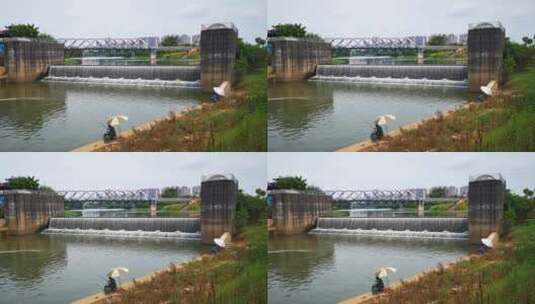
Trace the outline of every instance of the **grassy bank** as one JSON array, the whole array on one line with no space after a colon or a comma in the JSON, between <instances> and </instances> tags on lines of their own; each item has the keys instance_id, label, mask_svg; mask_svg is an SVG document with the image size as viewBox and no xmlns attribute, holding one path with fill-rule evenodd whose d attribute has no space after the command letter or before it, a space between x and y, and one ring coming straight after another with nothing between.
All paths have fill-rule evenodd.
<instances>
[{"instance_id":1,"label":"grassy bank","mask_svg":"<svg viewBox=\"0 0 535 304\"><path fill-rule=\"evenodd\" d=\"M512 231L507 238L503 240L499 247L485 255L461 262L445 270L441 269L428 274L416 282L402 283L401 287L393 291L388 291L384 297L366 302L366 304L379 303L465 303L535 303L535 241L535 220L529 220L524 223L513 227Z\"/></svg>"},{"instance_id":2,"label":"grassy bank","mask_svg":"<svg viewBox=\"0 0 535 304\"><path fill-rule=\"evenodd\" d=\"M112 303L267 303L267 229L264 223L245 227L240 235L234 242L235 246L224 250L216 256L203 256L202 260L190 262L154 277L150 282L137 283L134 288L124 291L120 291L118 296L113 298Z\"/></svg>"},{"instance_id":3,"label":"grassy bank","mask_svg":"<svg viewBox=\"0 0 535 304\"><path fill-rule=\"evenodd\" d=\"M242 80L234 89L232 96L228 97L222 102L205 106L200 109L191 111L178 118L173 117L165 121L158 123L147 130L136 131L133 136L126 138L121 138L115 143L99 149L98 152L121 151L253 151L267 151L267 82L265 69L259 69L244 75Z\"/></svg>"},{"instance_id":4,"label":"grassy bank","mask_svg":"<svg viewBox=\"0 0 535 304\"><path fill-rule=\"evenodd\" d=\"M524 71L513 75L500 94L483 103L472 102L465 108L459 110L446 117L440 113L434 118L425 122L415 129L409 130L401 130L401 135L394 137L387 137L382 141L366 149L366 151L535 151L535 67L531 66Z\"/></svg>"}]
</instances>

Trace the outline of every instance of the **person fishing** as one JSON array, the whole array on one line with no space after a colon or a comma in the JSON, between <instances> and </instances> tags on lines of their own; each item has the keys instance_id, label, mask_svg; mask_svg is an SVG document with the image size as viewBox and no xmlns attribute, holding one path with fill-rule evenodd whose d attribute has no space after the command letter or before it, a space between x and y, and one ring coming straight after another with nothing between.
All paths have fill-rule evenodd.
<instances>
[{"instance_id":1,"label":"person fishing","mask_svg":"<svg viewBox=\"0 0 535 304\"><path fill-rule=\"evenodd\" d=\"M103 137L105 142L111 141L116 139L117 137L117 133L115 127L109 123L108 122L106 131Z\"/></svg>"},{"instance_id":2,"label":"person fishing","mask_svg":"<svg viewBox=\"0 0 535 304\"><path fill-rule=\"evenodd\" d=\"M107 128L105 133L102 139L106 142L112 141L117 139L117 135L116 126L118 126L122 123L128 121L128 117L123 115L118 115L111 117L107 122Z\"/></svg>"},{"instance_id":3,"label":"person fishing","mask_svg":"<svg viewBox=\"0 0 535 304\"><path fill-rule=\"evenodd\" d=\"M104 288L104 292L105 294L109 294L117 291L117 284L116 280L113 277L109 276L108 275L108 279L107 283Z\"/></svg>"},{"instance_id":4,"label":"person fishing","mask_svg":"<svg viewBox=\"0 0 535 304\"><path fill-rule=\"evenodd\" d=\"M396 119L397 118L393 115L389 114L385 114L377 117L374 122L374 129L370 137L373 143L380 140L384 137L384 133L383 126L387 125L390 122Z\"/></svg>"},{"instance_id":5,"label":"person fishing","mask_svg":"<svg viewBox=\"0 0 535 304\"><path fill-rule=\"evenodd\" d=\"M372 285L372 294L376 294L383 293L384 291L384 283L382 279L378 276L376 276L375 279L375 283L376 284Z\"/></svg>"},{"instance_id":6,"label":"person fishing","mask_svg":"<svg viewBox=\"0 0 535 304\"><path fill-rule=\"evenodd\" d=\"M382 127L377 123L376 122L373 131L371 135L371 140L374 142L381 140L384 136L384 132Z\"/></svg>"},{"instance_id":7,"label":"person fishing","mask_svg":"<svg viewBox=\"0 0 535 304\"><path fill-rule=\"evenodd\" d=\"M383 279L384 278L388 276L389 274L397 272L396 268L390 267L382 267L376 272L375 273L375 282L372 286L372 294L376 294L383 293L385 290L385 285Z\"/></svg>"}]
</instances>

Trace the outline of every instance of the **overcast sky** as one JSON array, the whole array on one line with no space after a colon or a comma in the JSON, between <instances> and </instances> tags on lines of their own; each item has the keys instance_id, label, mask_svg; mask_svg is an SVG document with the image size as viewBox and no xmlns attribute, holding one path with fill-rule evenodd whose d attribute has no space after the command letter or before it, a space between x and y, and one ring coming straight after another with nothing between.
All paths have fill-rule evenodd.
<instances>
[{"instance_id":1,"label":"overcast sky","mask_svg":"<svg viewBox=\"0 0 535 304\"><path fill-rule=\"evenodd\" d=\"M516 192L520 192L525 188L535 189L535 153L268 153L268 176L270 180L278 176L299 175L304 177L312 184L327 190L353 189L358 190L387 189L400 189L416 187L428 188L433 186L444 185L462 186L468 184L469 176L490 173L501 173L506 180L508 188Z\"/></svg>"},{"instance_id":2,"label":"overcast sky","mask_svg":"<svg viewBox=\"0 0 535 304\"><path fill-rule=\"evenodd\" d=\"M467 32L469 23L500 20L506 29L507 35L518 41L525 35L533 36L535 32L535 0L456 0L439 1L423 0L376 0L372 1L354 0L268 0L268 27L280 23L295 22L304 24L311 31L319 34L324 37L361 37L382 36L399 37L411 35L427 35L435 33L453 33L458 34Z\"/></svg>"},{"instance_id":3,"label":"overcast sky","mask_svg":"<svg viewBox=\"0 0 535 304\"><path fill-rule=\"evenodd\" d=\"M241 188L252 194L256 188L266 188L266 163L265 154L261 153L93 153L0 153L0 180L14 176L34 176L40 180L42 184L48 185L57 190L90 190L160 188L167 186L178 186L182 185L191 186L200 185L202 175L221 173L233 173L238 180Z\"/></svg>"},{"instance_id":4,"label":"overcast sky","mask_svg":"<svg viewBox=\"0 0 535 304\"><path fill-rule=\"evenodd\" d=\"M196 0L192 1L176 0L58 0L2 0L0 7L0 26L4 26L14 23L32 23L39 26L40 30L51 34L57 38L86 38L121 37L161 36L172 33L179 34L196 34L200 33L201 24L207 24L217 22L234 22L238 28L241 36L249 41L254 41L254 37L265 36L266 18L266 0Z\"/></svg>"}]
</instances>

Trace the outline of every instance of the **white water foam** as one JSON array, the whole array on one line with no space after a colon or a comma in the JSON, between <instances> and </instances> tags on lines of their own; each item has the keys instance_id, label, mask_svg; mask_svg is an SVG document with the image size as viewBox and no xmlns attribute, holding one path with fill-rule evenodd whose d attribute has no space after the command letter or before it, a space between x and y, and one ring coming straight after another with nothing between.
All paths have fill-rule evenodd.
<instances>
[{"instance_id":1,"label":"white water foam","mask_svg":"<svg viewBox=\"0 0 535 304\"><path fill-rule=\"evenodd\" d=\"M41 233L46 234L61 234L84 235L89 235L112 236L120 237L151 238L170 238L193 239L200 239L200 232L193 233L179 232L181 231L172 232L150 231L144 231L140 230L136 231L114 230L110 230L106 229L102 230L88 229L68 229L48 228Z\"/></svg>"},{"instance_id":2,"label":"white water foam","mask_svg":"<svg viewBox=\"0 0 535 304\"><path fill-rule=\"evenodd\" d=\"M314 234L331 234L354 235L383 236L386 237L400 237L423 238L433 238L456 239L468 239L468 232L450 232L446 231L440 232L418 231L413 231L407 230L403 231L387 230L379 230L373 229L369 230L357 229L328 229L316 228L308 232Z\"/></svg>"},{"instance_id":3,"label":"white water foam","mask_svg":"<svg viewBox=\"0 0 535 304\"><path fill-rule=\"evenodd\" d=\"M102 78L86 77L61 77L50 76L43 78L43 81L48 82L76 83L98 84L105 85L137 86L150 86L169 87L192 88L200 88L200 81L189 81L173 80L175 81L155 79L153 80L140 79L110 78L106 77Z\"/></svg>"},{"instance_id":4,"label":"white water foam","mask_svg":"<svg viewBox=\"0 0 535 304\"><path fill-rule=\"evenodd\" d=\"M331 76L319 76L317 75L309 79L312 81L332 82L355 83L382 84L407 85L420 86L436 86L457 87L464 88L468 86L468 81L466 80L461 81L455 80L444 79L440 80L422 79L396 78L359 77Z\"/></svg>"}]
</instances>

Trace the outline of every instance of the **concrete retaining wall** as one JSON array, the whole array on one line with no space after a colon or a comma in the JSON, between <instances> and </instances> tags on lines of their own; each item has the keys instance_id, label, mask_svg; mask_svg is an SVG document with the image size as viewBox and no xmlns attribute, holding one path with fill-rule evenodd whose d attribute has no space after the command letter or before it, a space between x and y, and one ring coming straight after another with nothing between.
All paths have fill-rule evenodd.
<instances>
[{"instance_id":1,"label":"concrete retaining wall","mask_svg":"<svg viewBox=\"0 0 535 304\"><path fill-rule=\"evenodd\" d=\"M332 198L323 194L313 193L307 193L290 190L276 190L269 193L269 198L272 220L272 230L274 234L287 235L298 234L303 233L315 227L318 217L326 215L332 211Z\"/></svg>"},{"instance_id":2,"label":"concrete retaining wall","mask_svg":"<svg viewBox=\"0 0 535 304\"><path fill-rule=\"evenodd\" d=\"M213 244L213 239L220 237L223 233L228 232L232 234L234 231L234 223L238 193L238 183L232 176L214 175L203 180L201 184L201 242L204 244Z\"/></svg>"},{"instance_id":3,"label":"concrete retaining wall","mask_svg":"<svg viewBox=\"0 0 535 304\"><path fill-rule=\"evenodd\" d=\"M315 75L316 67L320 64L328 64L331 60L331 48L329 44L324 42L292 38L270 38L268 42L269 64L269 77L276 81L295 81L304 80Z\"/></svg>"},{"instance_id":4,"label":"concrete retaining wall","mask_svg":"<svg viewBox=\"0 0 535 304\"><path fill-rule=\"evenodd\" d=\"M17 190L10 190L8 191L0 191L0 200L5 201L4 210L4 217L7 224L7 233L10 235L21 235L34 233L44 228L48 225L49 218L54 217L64 217L64 201L63 197L56 194L50 193L37 192Z\"/></svg>"},{"instance_id":5,"label":"concrete retaining wall","mask_svg":"<svg viewBox=\"0 0 535 304\"><path fill-rule=\"evenodd\" d=\"M8 81L13 82L23 82L34 81L44 76L47 72L49 66L54 64L58 65L64 63L64 47L62 44L41 42L33 41L29 39L15 38L0 39L0 42L5 50L4 61L4 66L6 67L8 75Z\"/></svg>"},{"instance_id":6,"label":"concrete retaining wall","mask_svg":"<svg viewBox=\"0 0 535 304\"><path fill-rule=\"evenodd\" d=\"M212 92L213 87L219 86L222 82L227 81L232 82L236 57L238 50L238 36L237 29L232 25L214 24L207 27L202 27L200 44L201 54L201 89L205 92Z\"/></svg>"}]
</instances>

